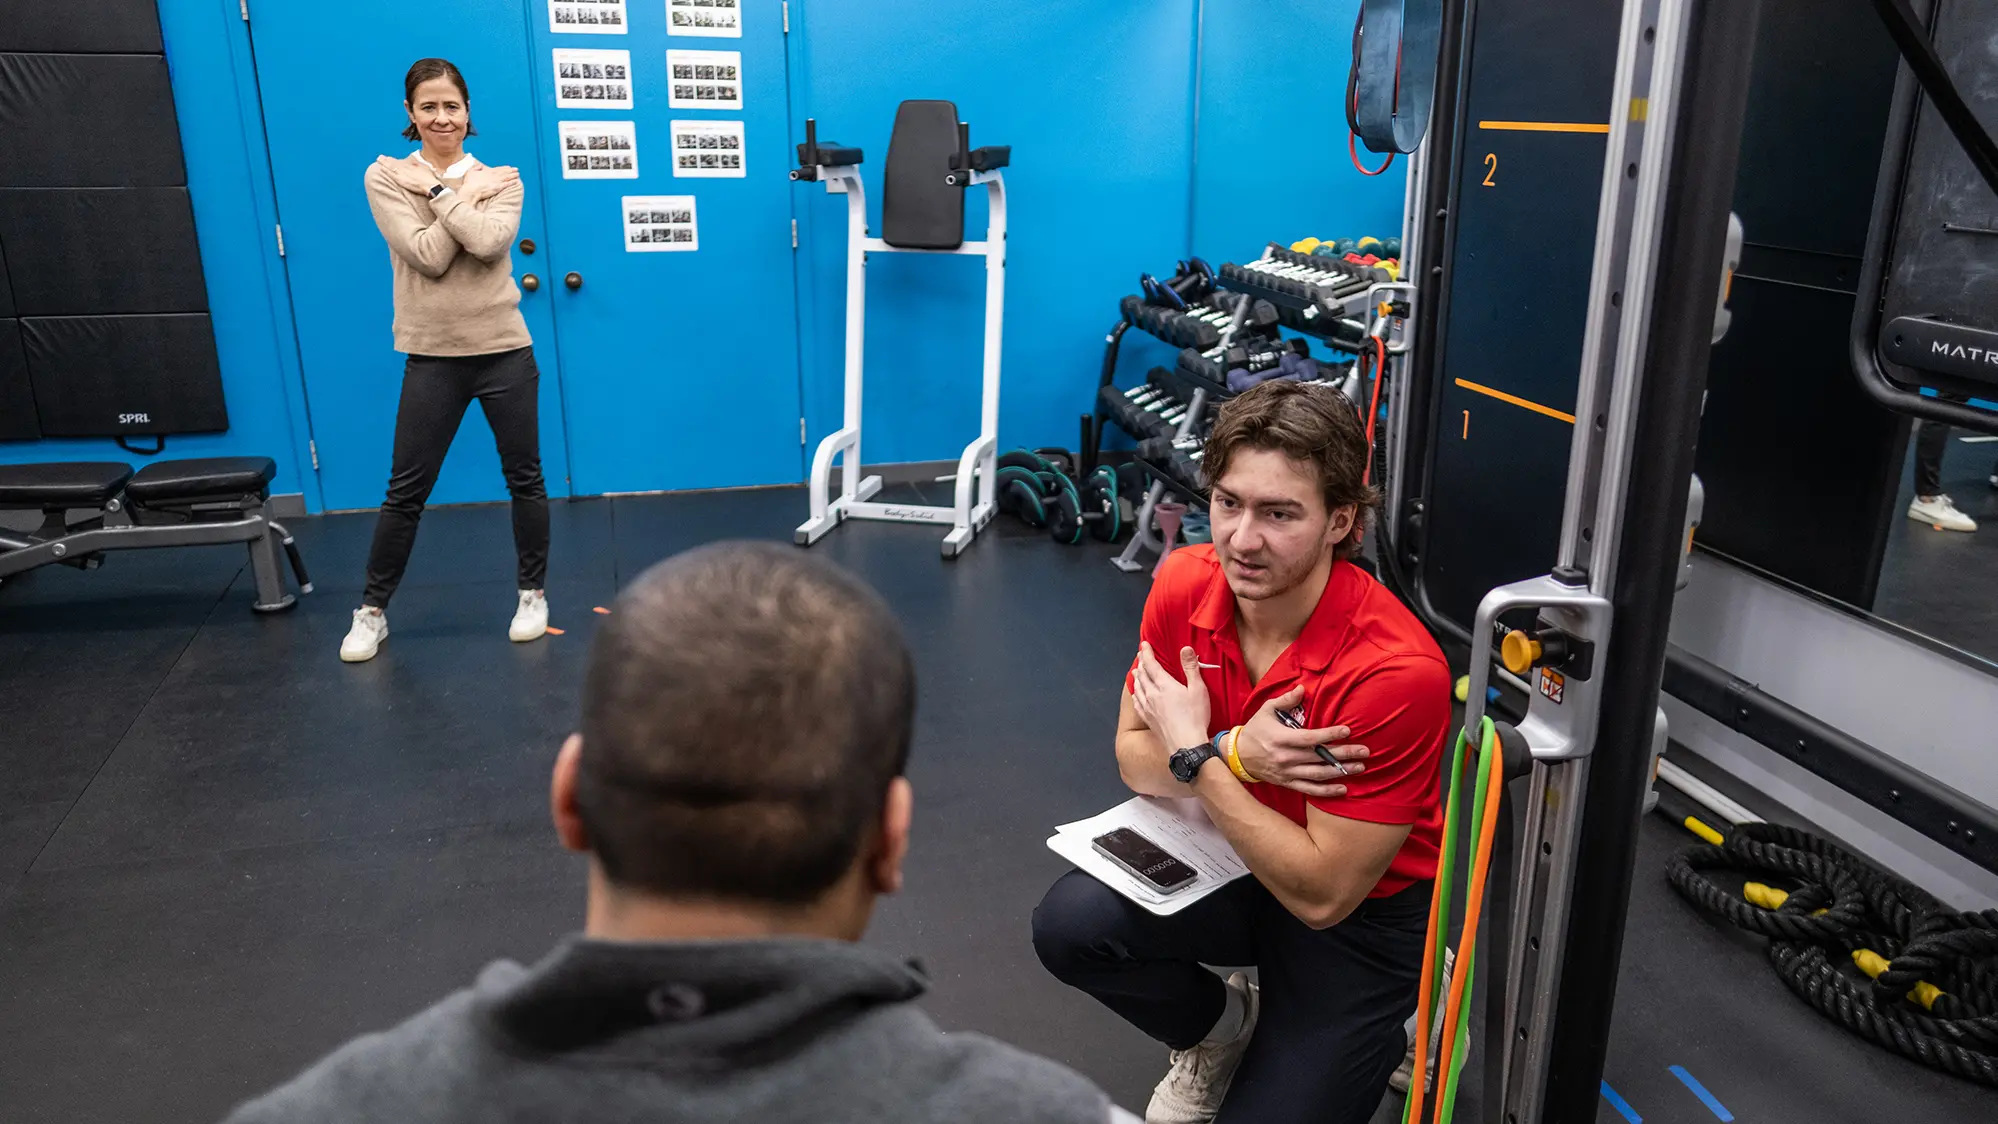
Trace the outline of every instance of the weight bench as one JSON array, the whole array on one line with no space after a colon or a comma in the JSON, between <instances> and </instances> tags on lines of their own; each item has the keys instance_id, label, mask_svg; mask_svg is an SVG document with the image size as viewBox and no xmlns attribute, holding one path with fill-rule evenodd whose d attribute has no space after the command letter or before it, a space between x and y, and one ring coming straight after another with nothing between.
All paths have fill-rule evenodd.
<instances>
[{"instance_id":1,"label":"weight bench","mask_svg":"<svg viewBox=\"0 0 1998 1124\"><path fill-rule=\"evenodd\" d=\"M87 571L102 565L106 551L246 543L256 583L255 612L272 613L292 608L296 598L285 590L277 553L283 547L302 593L313 590L292 535L268 516L266 505L276 468L272 459L260 457L220 457L156 462L134 473L127 464L111 462L74 462L0 466L0 510L40 510L44 523L30 534L0 529L0 581L46 564L65 564ZM67 514L80 509L98 513L72 524Z\"/></svg>"},{"instance_id":2,"label":"weight bench","mask_svg":"<svg viewBox=\"0 0 1998 1124\"><path fill-rule=\"evenodd\" d=\"M901 102L895 119L884 176L881 239L869 236L860 149L817 142L815 119L806 121L806 141L797 147L799 166L790 173L794 181L823 181L829 194L848 194L848 250L843 427L823 440L815 452L809 484L810 518L795 531L795 542L809 546L846 518L951 525L942 545L943 558L954 558L991 519L996 509L996 456L1007 227L1006 198L1002 170L1010 160L1010 146L969 148L968 128L948 101L914 100ZM959 458L952 506L871 502L882 485L879 476L861 477L862 373L865 325L865 270L868 254L889 252L981 255L987 264L981 429ZM983 242L963 241L964 188L985 185L989 203L988 232ZM830 474L835 457L843 464L840 495L831 496Z\"/></svg>"}]
</instances>

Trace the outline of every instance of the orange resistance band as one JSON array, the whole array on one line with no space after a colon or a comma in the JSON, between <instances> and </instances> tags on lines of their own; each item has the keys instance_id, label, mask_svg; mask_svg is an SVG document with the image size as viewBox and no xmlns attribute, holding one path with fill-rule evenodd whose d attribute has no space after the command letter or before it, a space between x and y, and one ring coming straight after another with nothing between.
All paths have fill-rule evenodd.
<instances>
[{"instance_id":1,"label":"orange resistance band","mask_svg":"<svg viewBox=\"0 0 1998 1124\"><path fill-rule=\"evenodd\" d=\"M1425 954L1420 979L1416 1031L1410 1085L1404 1118L1405 1124L1421 1124L1426 1091L1427 1055L1433 1011L1431 997L1438 959L1434 935L1447 925L1444 894L1433 894L1425 941Z\"/></svg>"}]
</instances>

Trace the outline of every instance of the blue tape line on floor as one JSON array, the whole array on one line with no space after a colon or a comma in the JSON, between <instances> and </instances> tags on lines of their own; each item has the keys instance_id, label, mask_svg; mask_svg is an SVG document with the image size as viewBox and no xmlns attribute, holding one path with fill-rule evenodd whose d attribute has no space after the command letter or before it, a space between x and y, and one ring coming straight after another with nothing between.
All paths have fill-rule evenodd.
<instances>
[{"instance_id":1,"label":"blue tape line on floor","mask_svg":"<svg viewBox=\"0 0 1998 1124\"><path fill-rule=\"evenodd\" d=\"M1629 1124L1642 1124L1642 1118L1624 1099L1611 1088L1605 1079L1601 1084L1601 1093L1605 1100L1622 1115Z\"/></svg>"},{"instance_id":2,"label":"blue tape line on floor","mask_svg":"<svg viewBox=\"0 0 1998 1124\"><path fill-rule=\"evenodd\" d=\"M1706 1105L1723 1124L1735 1120L1733 1114L1726 1109L1711 1092L1707 1089L1682 1066L1674 1065L1667 1069L1677 1078Z\"/></svg>"}]
</instances>

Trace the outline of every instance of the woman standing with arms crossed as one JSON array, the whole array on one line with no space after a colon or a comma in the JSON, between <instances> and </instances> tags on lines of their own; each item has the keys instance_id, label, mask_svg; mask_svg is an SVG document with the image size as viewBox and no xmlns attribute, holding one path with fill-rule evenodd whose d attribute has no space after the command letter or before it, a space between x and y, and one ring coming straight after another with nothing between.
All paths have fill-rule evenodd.
<instances>
[{"instance_id":1,"label":"woman standing with arms crossed","mask_svg":"<svg viewBox=\"0 0 1998 1124\"><path fill-rule=\"evenodd\" d=\"M430 57L412 64L405 79L406 138L420 141L420 149L403 158L379 157L365 173L368 203L392 255L395 349L407 355L394 437L391 475L370 551L365 592L339 654L344 662L371 660L389 633L384 609L403 576L422 512L467 406L477 398L493 432L510 496L520 592L508 635L515 642L531 641L546 633L548 612L544 591L550 521L538 447L538 372L511 271L510 250L520 219L524 192L516 168L485 166L464 150L465 138L473 134L466 83L456 65Z\"/></svg>"}]
</instances>

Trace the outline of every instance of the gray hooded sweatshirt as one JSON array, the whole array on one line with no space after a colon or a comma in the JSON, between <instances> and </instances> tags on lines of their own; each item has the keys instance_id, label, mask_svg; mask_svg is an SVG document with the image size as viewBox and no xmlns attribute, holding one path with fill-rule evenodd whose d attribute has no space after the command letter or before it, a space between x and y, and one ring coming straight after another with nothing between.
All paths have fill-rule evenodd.
<instances>
[{"instance_id":1,"label":"gray hooded sweatshirt","mask_svg":"<svg viewBox=\"0 0 1998 1124\"><path fill-rule=\"evenodd\" d=\"M803 939L666 943L620 943L571 938L531 969L503 960L484 969L476 983L388 1031L356 1039L282 1087L235 1110L228 1124L306 1124L364 1122L403 1124L623 1124L898 1124L903 1122L1105 1124L1112 1112L1104 1093L1064 1067L977 1035L944 1033L912 1003L927 987L919 969L857 944Z\"/></svg>"}]
</instances>

